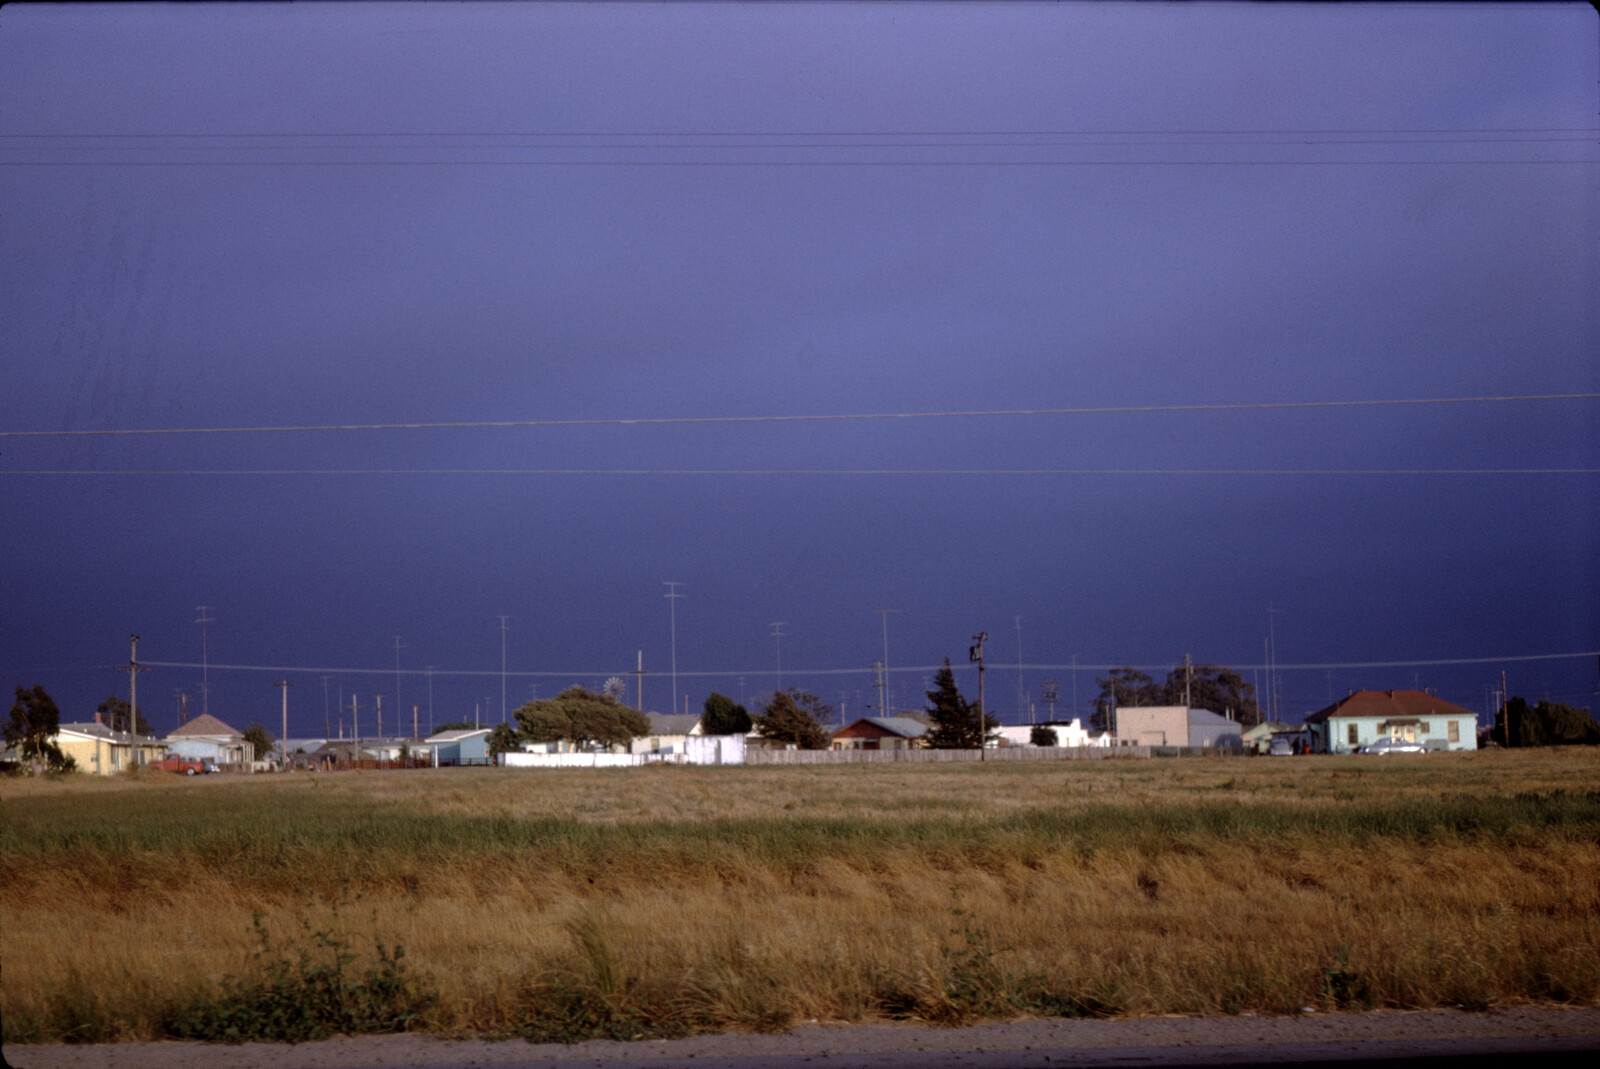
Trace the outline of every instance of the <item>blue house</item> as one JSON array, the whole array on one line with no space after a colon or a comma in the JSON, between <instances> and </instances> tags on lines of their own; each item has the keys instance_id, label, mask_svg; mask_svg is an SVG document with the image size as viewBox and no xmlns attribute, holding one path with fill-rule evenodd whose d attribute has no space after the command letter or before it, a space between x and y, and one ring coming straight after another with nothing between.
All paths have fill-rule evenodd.
<instances>
[{"instance_id":1,"label":"blue house","mask_svg":"<svg viewBox=\"0 0 1600 1069\"><path fill-rule=\"evenodd\" d=\"M1384 737L1425 744L1429 750L1473 750L1477 748L1476 713L1420 690L1363 691L1356 692L1307 717L1305 722L1315 752L1348 753Z\"/></svg>"},{"instance_id":2,"label":"blue house","mask_svg":"<svg viewBox=\"0 0 1600 1069\"><path fill-rule=\"evenodd\" d=\"M491 729L479 728L446 731L433 735L426 741L426 745L432 748L434 766L465 765L483 765L492 763L489 753L488 741Z\"/></svg>"}]
</instances>

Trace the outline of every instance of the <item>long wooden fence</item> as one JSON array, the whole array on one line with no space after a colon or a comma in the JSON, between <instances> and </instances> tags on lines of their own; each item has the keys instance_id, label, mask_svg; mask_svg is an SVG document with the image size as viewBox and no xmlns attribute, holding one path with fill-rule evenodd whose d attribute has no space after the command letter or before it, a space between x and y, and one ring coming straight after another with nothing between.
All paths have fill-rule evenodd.
<instances>
[{"instance_id":1,"label":"long wooden fence","mask_svg":"<svg viewBox=\"0 0 1600 1069\"><path fill-rule=\"evenodd\" d=\"M987 749L981 752L975 749L799 750L748 749L745 755L745 763L751 765L788 765L912 763L1011 761L1086 760L1121 758L1150 758L1152 754L1149 746L1123 746L1119 747L1006 747Z\"/></svg>"}]
</instances>

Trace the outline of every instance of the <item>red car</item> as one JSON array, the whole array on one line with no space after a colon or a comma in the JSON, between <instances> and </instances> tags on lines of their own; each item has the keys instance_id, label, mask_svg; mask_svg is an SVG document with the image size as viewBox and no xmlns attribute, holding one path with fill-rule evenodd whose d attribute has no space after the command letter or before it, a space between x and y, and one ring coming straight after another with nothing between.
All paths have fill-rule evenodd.
<instances>
[{"instance_id":1,"label":"red car","mask_svg":"<svg viewBox=\"0 0 1600 1069\"><path fill-rule=\"evenodd\" d=\"M202 774L213 770L207 767L209 763L199 759L192 759L177 755L168 755L152 766L165 771L190 775Z\"/></svg>"}]
</instances>

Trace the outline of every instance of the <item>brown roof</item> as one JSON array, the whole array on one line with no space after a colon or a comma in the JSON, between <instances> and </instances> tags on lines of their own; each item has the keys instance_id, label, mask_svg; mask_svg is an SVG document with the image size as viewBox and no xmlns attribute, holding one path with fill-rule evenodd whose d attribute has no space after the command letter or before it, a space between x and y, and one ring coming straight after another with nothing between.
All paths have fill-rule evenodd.
<instances>
[{"instance_id":1,"label":"brown roof","mask_svg":"<svg viewBox=\"0 0 1600 1069\"><path fill-rule=\"evenodd\" d=\"M209 714L201 714L180 727L168 733L168 738L177 737L215 737L220 736L242 738L242 733Z\"/></svg>"},{"instance_id":2,"label":"brown roof","mask_svg":"<svg viewBox=\"0 0 1600 1069\"><path fill-rule=\"evenodd\" d=\"M1419 690L1394 690L1384 691L1362 690L1306 717L1305 723L1321 723L1333 717L1417 718L1431 716L1460 716L1476 720L1476 714L1465 708Z\"/></svg>"}]
</instances>

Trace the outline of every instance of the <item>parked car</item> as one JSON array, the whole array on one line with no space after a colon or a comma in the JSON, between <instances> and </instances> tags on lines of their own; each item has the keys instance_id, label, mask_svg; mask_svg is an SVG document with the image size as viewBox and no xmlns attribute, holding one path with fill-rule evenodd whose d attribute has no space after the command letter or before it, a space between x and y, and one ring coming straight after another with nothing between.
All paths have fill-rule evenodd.
<instances>
[{"instance_id":1,"label":"parked car","mask_svg":"<svg viewBox=\"0 0 1600 1069\"><path fill-rule=\"evenodd\" d=\"M1408 740L1403 738L1390 736L1381 738L1359 748L1357 752L1365 754L1410 753L1427 753L1427 747L1423 742Z\"/></svg>"},{"instance_id":2,"label":"parked car","mask_svg":"<svg viewBox=\"0 0 1600 1069\"><path fill-rule=\"evenodd\" d=\"M213 761L208 759L203 762L203 767L202 771L209 774L214 773L220 773L222 769Z\"/></svg>"},{"instance_id":3,"label":"parked car","mask_svg":"<svg viewBox=\"0 0 1600 1069\"><path fill-rule=\"evenodd\" d=\"M215 765L210 762L198 759L188 758L179 755L169 754L159 761L154 763L154 767L170 772L192 775L216 771Z\"/></svg>"},{"instance_id":4,"label":"parked car","mask_svg":"<svg viewBox=\"0 0 1600 1069\"><path fill-rule=\"evenodd\" d=\"M1289 739L1281 736L1276 736L1271 739L1268 750L1269 756L1291 756L1294 752L1293 747Z\"/></svg>"}]
</instances>

